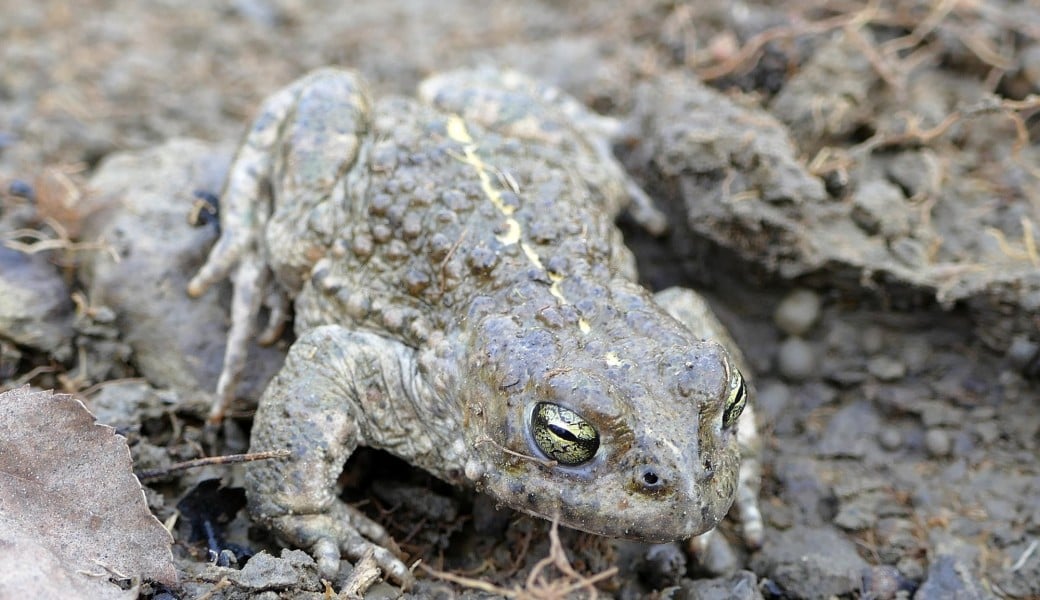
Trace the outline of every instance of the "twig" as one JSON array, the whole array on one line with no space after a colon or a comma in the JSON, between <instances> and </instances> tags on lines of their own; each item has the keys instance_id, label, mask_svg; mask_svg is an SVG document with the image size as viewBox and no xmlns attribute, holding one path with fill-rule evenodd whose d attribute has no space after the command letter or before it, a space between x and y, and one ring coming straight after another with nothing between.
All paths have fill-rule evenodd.
<instances>
[{"instance_id":1,"label":"twig","mask_svg":"<svg viewBox=\"0 0 1040 600\"><path fill-rule=\"evenodd\" d=\"M591 576L579 574L571 565L558 536L558 517L553 519L549 533L550 539L550 554L535 564L526 579L522 588L518 586L507 588L487 582L433 569L423 564L419 567L429 574L440 579L452 582L467 588L474 589L516 600L563 600L579 590L587 592L587 597L594 599L599 595L594 585L617 574L619 568L613 567ZM544 571L549 567L553 567L562 574L562 578L546 580Z\"/></svg>"},{"instance_id":2,"label":"twig","mask_svg":"<svg viewBox=\"0 0 1040 600\"><path fill-rule=\"evenodd\" d=\"M287 450L276 450L273 451L208 457L175 463L166 468L146 471L140 471L135 473L140 480L149 480L166 476L175 472L199 467L217 465L228 465L259 460L267 460L277 458L284 458L290 456L291 452Z\"/></svg>"},{"instance_id":3,"label":"twig","mask_svg":"<svg viewBox=\"0 0 1040 600\"><path fill-rule=\"evenodd\" d=\"M869 22L878 13L878 1L872 1L862 10L852 14L844 14L797 26L780 26L769 29L752 36L739 51L720 64L699 70L696 75L703 81L710 81L720 78L736 71L755 58L767 43L777 40L811 34L817 34L845 27L858 26Z\"/></svg>"}]
</instances>

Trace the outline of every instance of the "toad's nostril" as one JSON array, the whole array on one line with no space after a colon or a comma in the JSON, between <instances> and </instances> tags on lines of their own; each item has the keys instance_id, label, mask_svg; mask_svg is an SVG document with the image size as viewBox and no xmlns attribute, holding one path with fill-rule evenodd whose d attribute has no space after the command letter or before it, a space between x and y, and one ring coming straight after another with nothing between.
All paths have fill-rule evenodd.
<instances>
[{"instance_id":1,"label":"toad's nostril","mask_svg":"<svg viewBox=\"0 0 1040 600\"><path fill-rule=\"evenodd\" d=\"M666 484L666 478L662 475L661 471L653 466L647 465L637 470L635 478L637 482L644 490L653 492L658 491L664 488Z\"/></svg>"}]
</instances>

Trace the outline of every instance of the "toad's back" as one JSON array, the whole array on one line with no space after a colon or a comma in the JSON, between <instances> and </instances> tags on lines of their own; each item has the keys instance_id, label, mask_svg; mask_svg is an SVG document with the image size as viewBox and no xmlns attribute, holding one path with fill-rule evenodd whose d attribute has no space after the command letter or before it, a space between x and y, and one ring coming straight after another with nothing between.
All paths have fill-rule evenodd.
<instances>
[{"instance_id":1,"label":"toad's back","mask_svg":"<svg viewBox=\"0 0 1040 600\"><path fill-rule=\"evenodd\" d=\"M548 141L503 136L414 100L389 97L373 107L370 133L361 140L355 164L330 199L316 206L308 219L299 219L296 206L274 214L269 246L299 253L299 240L322 234L327 251L297 302L297 331L348 318L360 326L389 333L419 348L432 330L451 330L477 296L494 297L505 313L521 300L507 291L518 285L531 293L540 287L543 293L573 306L588 292L582 281L606 282L616 275L631 276L631 259L612 220L621 203L588 185L559 147ZM307 230L291 237L283 234L292 222L305 224Z\"/></svg>"}]
</instances>

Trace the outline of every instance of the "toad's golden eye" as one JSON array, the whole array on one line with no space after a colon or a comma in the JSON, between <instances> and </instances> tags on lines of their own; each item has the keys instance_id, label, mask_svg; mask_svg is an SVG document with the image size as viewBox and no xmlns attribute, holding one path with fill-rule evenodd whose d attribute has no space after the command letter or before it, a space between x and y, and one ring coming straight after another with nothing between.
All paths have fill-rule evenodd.
<instances>
[{"instance_id":1,"label":"toad's golden eye","mask_svg":"<svg viewBox=\"0 0 1040 600\"><path fill-rule=\"evenodd\" d=\"M564 465L577 465L588 461L596 454L600 442L598 433L590 423L573 411L556 404L542 402L535 406L531 425L533 437L537 446L547 457Z\"/></svg>"},{"instance_id":2,"label":"toad's golden eye","mask_svg":"<svg viewBox=\"0 0 1040 600\"><path fill-rule=\"evenodd\" d=\"M738 370L734 368L731 374L727 396L723 413L723 427L727 429L734 427L743 411L747 401L747 389L744 379Z\"/></svg>"}]
</instances>

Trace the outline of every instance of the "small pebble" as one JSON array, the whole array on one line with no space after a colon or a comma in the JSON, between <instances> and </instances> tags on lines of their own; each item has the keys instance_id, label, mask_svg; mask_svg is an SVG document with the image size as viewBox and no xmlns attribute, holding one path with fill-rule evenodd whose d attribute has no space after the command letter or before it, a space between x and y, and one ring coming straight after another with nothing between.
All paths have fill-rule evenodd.
<instances>
[{"instance_id":1,"label":"small pebble","mask_svg":"<svg viewBox=\"0 0 1040 600\"><path fill-rule=\"evenodd\" d=\"M770 381L762 386L758 391L754 400L755 404L755 411L767 422L773 423L778 420L791 405L791 395L790 388L785 384L775 381Z\"/></svg>"},{"instance_id":2,"label":"small pebble","mask_svg":"<svg viewBox=\"0 0 1040 600\"><path fill-rule=\"evenodd\" d=\"M910 372L917 372L925 368L932 354L932 349L930 344L926 338L922 337L913 337L906 340L900 353L902 361Z\"/></svg>"},{"instance_id":3,"label":"small pebble","mask_svg":"<svg viewBox=\"0 0 1040 600\"><path fill-rule=\"evenodd\" d=\"M861 590L864 596L878 600L887 600L896 598L899 591L909 591L913 589L911 582L907 581L893 565L876 565L863 570L862 574L863 584Z\"/></svg>"},{"instance_id":4,"label":"small pebble","mask_svg":"<svg viewBox=\"0 0 1040 600\"><path fill-rule=\"evenodd\" d=\"M921 581L924 577L926 572L926 568L921 559L915 557L907 556L900 559L897 563L896 567L905 579L913 581Z\"/></svg>"},{"instance_id":5,"label":"small pebble","mask_svg":"<svg viewBox=\"0 0 1040 600\"><path fill-rule=\"evenodd\" d=\"M944 457L949 455L952 449L952 442L949 435L945 429L934 428L927 431L925 437L925 446L929 454L934 457Z\"/></svg>"},{"instance_id":6,"label":"small pebble","mask_svg":"<svg viewBox=\"0 0 1040 600\"><path fill-rule=\"evenodd\" d=\"M861 346L864 352L868 354L875 354L881 351L884 346L884 333L881 328L874 326L868 326L862 331L861 338Z\"/></svg>"},{"instance_id":7,"label":"small pebble","mask_svg":"<svg viewBox=\"0 0 1040 600\"><path fill-rule=\"evenodd\" d=\"M34 202L36 195L35 190L30 182L16 179L9 182L8 191L11 195L29 200Z\"/></svg>"},{"instance_id":8,"label":"small pebble","mask_svg":"<svg viewBox=\"0 0 1040 600\"><path fill-rule=\"evenodd\" d=\"M781 330L790 335L800 336L808 332L817 321L820 315L821 303L820 297L814 291L806 289L797 289L786 296L781 302L774 313L774 322Z\"/></svg>"},{"instance_id":9,"label":"small pebble","mask_svg":"<svg viewBox=\"0 0 1040 600\"><path fill-rule=\"evenodd\" d=\"M902 435L898 430L891 428L882 428L878 435L878 440L882 448L889 451L894 451L899 449L903 443Z\"/></svg>"},{"instance_id":10,"label":"small pebble","mask_svg":"<svg viewBox=\"0 0 1040 600\"><path fill-rule=\"evenodd\" d=\"M901 361L885 356L878 356L869 360L867 366L868 372L880 380L888 382L902 379L906 373L906 365Z\"/></svg>"},{"instance_id":11,"label":"small pebble","mask_svg":"<svg viewBox=\"0 0 1040 600\"><path fill-rule=\"evenodd\" d=\"M1025 336L1018 336L1013 339L1006 353L1008 359L1014 367L1020 371L1026 371L1031 362L1037 361L1037 357L1040 356L1040 345Z\"/></svg>"},{"instance_id":12,"label":"small pebble","mask_svg":"<svg viewBox=\"0 0 1040 600\"><path fill-rule=\"evenodd\" d=\"M1001 433L1000 427L998 423L994 421L990 421L986 422L978 423L974 426L974 433L982 443L988 445L993 443L1000 437Z\"/></svg>"},{"instance_id":13,"label":"small pebble","mask_svg":"<svg viewBox=\"0 0 1040 600\"><path fill-rule=\"evenodd\" d=\"M667 544L655 544L648 549L639 570L641 576L656 589L661 589L678 583L686 571L687 563L685 554L678 544L674 543Z\"/></svg>"},{"instance_id":14,"label":"small pebble","mask_svg":"<svg viewBox=\"0 0 1040 600\"><path fill-rule=\"evenodd\" d=\"M792 336L783 341L778 349L777 362L777 369L784 378L794 381L801 381L809 378L816 374L817 368L817 359L814 347L801 338Z\"/></svg>"}]
</instances>

